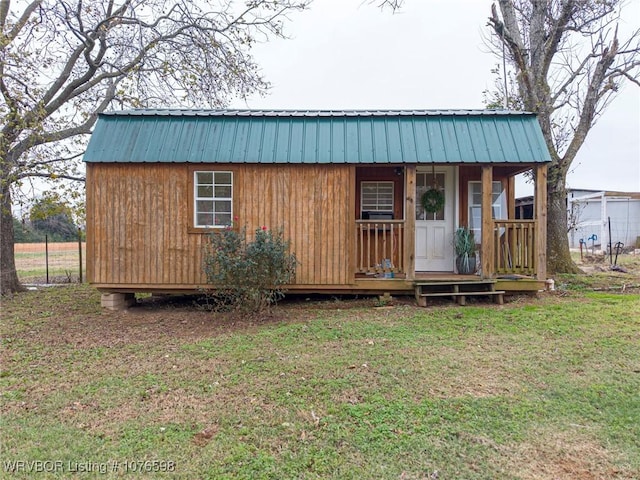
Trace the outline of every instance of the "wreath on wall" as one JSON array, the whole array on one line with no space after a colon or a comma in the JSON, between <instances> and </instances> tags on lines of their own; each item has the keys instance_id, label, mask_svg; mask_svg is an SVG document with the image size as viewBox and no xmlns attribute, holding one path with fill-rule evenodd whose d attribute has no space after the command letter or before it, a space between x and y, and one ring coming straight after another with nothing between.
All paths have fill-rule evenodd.
<instances>
[{"instance_id":1,"label":"wreath on wall","mask_svg":"<svg viewBox=\"0 0 640 480\"><path fill-rule=\"evenodd\" d=\"M435 187L433 187L423 193L421 198L421 202L424 209L427 213L435 213L439 211L443 208L445 201L444 195L442 191Z\"/></svg>"}]
</instances>

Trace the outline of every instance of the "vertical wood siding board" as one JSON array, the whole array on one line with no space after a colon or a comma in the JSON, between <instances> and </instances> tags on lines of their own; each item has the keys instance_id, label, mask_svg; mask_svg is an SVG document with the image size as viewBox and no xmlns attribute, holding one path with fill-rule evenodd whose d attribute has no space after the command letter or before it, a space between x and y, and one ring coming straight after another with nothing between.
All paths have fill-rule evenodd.
<instances>
[{"instance_id":1,"label":"vertical wood siding board","mask_svg":"<svg viewBox=\"0 0 640 480\"><path fill-rule=\"evenodd\" d=\"M175 227L172 221L172 215L170 197L171 199L170 185L166 182L170 181L164 168L161 168L159 173L162 179L163 189L163 194L160 198L161 204L161 208L163 212L163 225L165 232L161 248L162 252L161 259L164 275L163 283L168 284L172 284L172 271L174 250L173 235Z\"/></svg>"},{"instance_id":2,"label":"vertical wood siding board","mask_svg":"<svg viewBox=\"0 0 640 480\"><path fill-rule=\"evenodd\" d=\"M158 183L158 185L152 185L152 179L147 176L145 179L146 195L147 215L149 219L149 228L146 234L147 253L150 267L150 273L149 277L150 283L159 283L158 271L158 267L156 263L156 258L155 251L158 247L155 241L156 238L160 236L160 225L158 225L156 213L157 206L155 202L155 197L154 192L159 188L159 179L154 180Z\"/></svg>"},{"instance_id":3,"label":"vertical wood siding board","mask_svg":"<svg viewBox=\"0 0 640 480\"><path fill-rule=\"evenodd\" d=\"M114 206L111 212L109 212L111 219L110 230L108 238L110 243L109 268L107 275L110 283L118 283L118 245L119 241L118 230L119 225L118 218L119 214L117 188L118 177L120 174L120 165L116 165L114 168L114 175L110 178L109 193L110 201L106 204Z\"/></svg>"},{"instance_id":4,"label":"vertical wood siding board","mask_svg":"<svg viewBox=\"0 0 640 480\"><path fill-rule=\"evenodd\" d=\"M293 194L294 189L298 187L296 175L296 168L290 165L289 170L289 188L287 192L287 196L289 204L289 208L287 213L288 217L287 226L291 243L290 248L295 255L297 260L300 261L301 255L301 251L299 247L300 243L297 230L299 223L296 207L296 203ZM295 284L300 283L299 279L300 268L299 264L296 264Z\"/></svg>"},{"instance_id":5,"label":"vertical wood siding board","mask_svg":"<svg viewBox=\"0 0 640 480\"><path fill-rule=\"evenodd\" d=\"M187 203L184 202L185 196L185 192L188 192L188 184L187 180L189 170L187 165L183 165L177 173L180 186L180 191L176 200L181 207L181 221L179 226L183 241L182 242L183 253L182 266L182 283L188 284L195 283L193 279L189 276L188 265L192 257L190 254L190 248L188 231L189 223L189 211L187 207Z\"/></svg>"},{"instance_id":6,"label":"vertical wood siding board","mask_svg":"<svg viewBox=\"0 0 640 480\"><path fill-rule=\"evenodd\" d=\"M113 240L110 235L113 235L113 212L110 207L112 201L113 183L112 177L116 172L116 167L112 163L107 170L103 189L104 193L104 200L100 209L104 219L104 234L100 240L102 253L100 257L100 266L101 276L106 283L113 283L111 276L113 271Z\"/></svg>"},{"instance_id":7,"label":"vertical wood siding board","mask_svg":"<svg viewBox=\"0 0 640 480\"><path fill-rule=\"evenodd\" d=\"M192 208L185 207L184 216L185 223L182 227L186 242L186 248L184 266L184 271L187 279L186 283L195 284L199 283L196 276L195 259L196 254L195 249L195 241L194 237L198 235L188 233L188 228L191 224L191 218L193 214ZM187 206L190 205L189 196L193 194L193 186L190 179L192 172L188 165L184 165L182 173L182 183L185 185L182 197L183 205ZM193 209L196 209L194 204Z\"/></svg>"},{"instance_id":8,"label":"vertical wood siding board","mask_svg":"<svg viewBox=\"0 0 640 480\"><path fill-rule=\"evenodd\" d=\"M340 268L339 261L342 254L340 247L344 245L344 242L340 242L341 229L343 218L340 206L342 198L341 186L342 166L334 165L336 167L336 171L333 177L333 186L334 190L333 201L333 216L334 220L333 239L333 247L334 252L332 255L331 269L332 283L339 283L338 277Z\"/></svg>"},{"instance_id":9,"label":"vertical wood siding board","mask_svg":"<svg viewBox=\"0 0 640 480\"><path fill-rule=\"evenodd\" d=\"M145 203L145 177L144 172L139 170L137 173L135 181L136 195L135 222L137 227L135 252L136 272L135 277L137 282L143 283L147 282L146 272L148 261L147 245L145 241L147 228L149 228L146 216L147 206Z\"/></svg>"},{"instance_id":10,"label":"vertical wood siding board","mask_svg":"<svg viewBox=\"0 0 640 480\"><path fill-rule=\"evenodd\" d=\"M150 251L152 270L151 283L162 283L161 269L158 263L158 256L156 252L160 247L163 232L158 209L158 197L157 193L161 190L160 179L156 178L155 180L156 184L150 188L148 193L150 197L149 207L149 211L151 219L151 228L148 234L148 243ZM151 178L146 181L151 182Z\"/></svg>"},{"instance_id":11,"label":"vertical wood siding board","mask_svg":"<svg viewBox=\"0 0 640 480\"><path fill-rule=\"evenodd\" d=\"M131 178L132 171L129 164L124 164L123 174L120 180L121 188L121 194L119 199L122 204L122 214L123 224L121 224L121 232L123 232L123 242L121 246L122 265L123 269L121 273L121 281L124 283L130 283L131 253L132 249L131 238L132 225L131 220L131 195L133 194Z\"/></svg>"},{"instance_id":12,"label":"vertical wood siding board","mask_svg":"<svg viewBox=\"0 0 640 480\"><path fill-rule=\"evenodd\" d=\"M166 187L165 194L162 199L163 203L163 207L166 217L164 221L172 228L167 228L167 233L165 241L163 258L164 270L166 269L167 283L175 283L176 238L177 225L174 218L175 212L172 201L173 193L173 188L170 169L162 168L163 183Z\"/></svg>"},{"instance_id":13,"label":"vertical wood siding board","mask_svg":"<svg viewBox=\"0 0 640 480\"><path fill-rule=\"evenodd\" d=\"M168 173L170 181L169 195L171 199L172 219L174 242L174 263L172 266L172 272L173 282L177 284L181 283L181 258L183 257L183 253L181 247L183 233L181 229L179 207L176 201L176 196L178 192L176 181L176 173L178 165L171 164L168 169Z\"/></svg>"},{"instance_id":14,"label":"vertical wood siding board","mask_svg":"<svg viewBox=\"0 0 640 480\"><path fill-rule=\"evenodd\" d=\"M115 212L112 205L113 199L113 187L114 181L113 177L118 173L117 168L117 164L112 164L105 182L105 195L107 201L103 207L103 212L107 221L105 227L105 235L102 241L105 248L105 254L102 259L103 264L101 268L104 273L104 277L107 283L114 283L113 274L115 270L115 238L113 237L115 232Z\"/></svg>"},{"instance_id":15,"label":"vertical wood siding board","mask_svg":"<svg viewBox=\"0 0 640 480\"><path fill-rule=\"evenodd\" d=\"M97 179L104 177L105 169L102 164L92 164L90 167L92 180L91 181L93 196L91 212L93 218L91 221L93 232L90 242L93 250L92 254L87 250L87 260L90 261L93 274L87 278L97 283L102 281L102 272L100 269L99 260L103 255L101 251L101 243L104 236L104 229L103 222L104 216L101 215L100 206L102 202L102 193L103 189L101 186L103 182L98 182ZM89 229L87 233L89 243Z\"/></svg>"},{"instance_id":16,"label":"vertical wood siding board","mask_svg":"<svg viewBox=\"0 0 640 480\"><path fill-rule=\"evenodd\" d=\"M94 281L97 283L104 282L104 272L102 262L105 256L104 245L104 239L106 236L105 222L106 218L104 214L104 204L105 200L104 196L105 188L105 184L104 179L108 176L109 172L108 166L103 164L95 164L91 167L94 171L93 175L95 187L95 199L93 212L95 216L94 223L96 227L93 243L94 249L94 259L91 261L94 269Z\"/></svg>"},{"instance_id":17,"label":"vertical wood siding board","mask_svg":"<svg viewBox=\"0 0 640 480\"><path fill-rule=\"evenodd\" d=\"M148 283L154 283L155 279L154 274L155 270L152 239L152 232L157 231L153 215L153 207L154 209L152 193L153 189L149 175L143 175L144 200L143 204L145 221L146 226L144 236L145 251L144 255L146 268L145 277Z\"/></svg>"},{"instance_id":18,"label":"vertical wood siding board","mask_svg":"<svg viewBox=\"0 0 640 480\"><path fill-rule=\"evenodd\" d=\"M113 283L121 283L120 274L121 270L120 259L121 237L120 220L121 214L120 203L122 198L119 194L121 178L122 178L122 164L118 164L116 167L116 173L113 178L112 187L110 190L111 200L110 205L113 205L112 242L112 270L110 276Z\"/></svg>"},{"instance_id":19,"label":"vertical wood siding board","mask_svg":"<svg viewBox=\"0 0 640 480\"><path fill-rule=\"evenodd\" d=\"M326 283L331 283L330 281L332 274L332 260L335 254L333 239L336 222L340 220L335 215L334 207L335 201L333 185L335 181L335 168L324 168L326 186L324 203L325 202L328 215L321 215L322 230L328 237L327 241L323 241L323 256L325 272L324 277Z\"/></svg>"},{"instance_id":20,"label":"vertical wood siding board","mask_svg":"<svg viewBox=\"0 0 640 480\"><path fill-rule=\"evenodd\" d=\"M299 254L299 258L300 262L299 269L298 283L305 283L308 267L307 263L309 254L308 239L304 236L307 234L306 230L305 207L302 201L306 201L303 195L309 195L310 191L309 187L303 183L304 179L304 171L306 167L298 166L296 169L296 181L298 185L304 185L304 189L298 189L292 194L293 204L296 211L296 232L295 237Z\"/></svg>"},{"instance_id":21,"label":"vertical wood siding board","mask_svg":"<svg viewBox=\"0 0 640 480\"><path fill-rule=\"evenodd\" d=\"M92 165L86 165L86 194L85 219L86 223L85 232L85 272L84 270L86 281L91 282L93 281L93 271L91 267L91 261L94 254L91 242L94 237L94 227L93 203L95 192L95 185L92 176Z\"/></svg>"},{"instance_id":22,"label":"vertical wood siding board","mask_svg":"<svg viewBox=\"0 0 640 480\"><path fill-rule=\"evenodd\" d=\"M362 247L358 243L360 237L357 232L355 221L355 171L356 167L350 164L347 168L346 183L345 182L346 193L346 202L345 209L346 215L345 219L347 228L346 236L347 240L346 247L346 252L347 258L345 264L346 269L345 276L345 283L352 283L355 276L356 268L361 266ZM360 254L360 258L356 257Z\"/></svg>"},{"instance_id":23,"label":"vertical wood siding board","mask_svg":"<svg viewBox=\"0 0 640 480\"><path fill-rule=\"evenodd\" d=\"M122 175L120 179L120 193L119 200L121 204L121 212L120 227L122 242L120 246L121 256L121 263L120 282L127 283L129 279L130 255L131 248L130 239L131 227L129 217L130 213L129 211L131 190L129 190L130 186L130 169L128 164L123 164Z\"/></svg>"},{"instance_id":24,"label":"vertical wood siding board","mask_svg":"<svg viewBox=\"0 0 640 480\"><path fill-rule=\"evenodd\" d=\"M114 232L114 214L113 209L106 207L112 202L113 182L113 175L117 174L115 164L111 164L105 177L104 186L104 202L101 206L100 210L104 217L104 235L101 241L103 248L103 255L101 255L100 265L103 281L110 284L113 280L111 276L113 271L114 251L115 238L113 238Z\"/></svg>"},{"instance_id":25,"label":"vertical wood siding board","mask_svg":"<svg viewBox=\"0 0 640 480\"><path fill-rule=\"evenodd\" d=\"M128 164L124 164L122 170L122 174L119 178L118 184L120 192L117 200L120 205L120 226L119 230L120 236L120 270L119 275L121 283L126 283L129 267L129 256L127 251L131 229L128 218L129 212L127 211L129 196L129 176L131 171Z\"/></svg>"},{"instance_id":26,"label":"vertical wood siding board","mask_svg":"<svg viewBox=\"0 0 640 480\"><path fill-rule=\"evenodd\" d=\"M176 199L179 192L176 176L181 166L172 164L168 169L168 172L170 180L170 193L173 215L173 229L175 241L174 247L175 249L175 263L173 266L173 275L175 284L184 283L179 280L182 278L181 270L182 266L182 259L184 255L182 248L183 236L184 234L181 228L181 223L180 206Z\"/></svg>"},{"instance_id":27,"label":"vertical wood siding board","mask_svg":"<svg viewBox=\"0 0 640 480\"><path fill-rule=\"evenodd\" d=\"M345 283L343 274L346 261L345 255L345 251L348 246L348 239L345 235L344 221L348 218L344 209L346 191L344 187L345 167L342 163L339 168L339 174L338 181L336 185L335 216L338 220L334 239L335 245L335 250L337 253L334 258L334 283L341 284Z\"/></svg>"},{"instance_id":28,"label":"vertical wood siding board","mask_svg":"<svg viewBox=\"0 0 640 480\"><path fill-rule=\"evenodd\" d=\"M166 188L164 172L160 171L155 176L159 181L158 190L155 195L157 220L159 225L159 236L156 240L155 256L158 269L158 281L164 284L169 283L168 271L165 267L165 259L168 259L168 253L166 249L168 234L168 226L166 222L165 202Z\"/></svg>"},{"instance_id":29,"label":"vertical wood siding board","mask_svg":"<svg viewBox=\"0 0 640 480\"><path fill-rule=\"evenodd\" d=\"M86 208L87 212L86 217L86 249L85 256L86 266L85 273L88 282L95 282L95 264L94 266L96 251L95 246L96 236L98 228L95 212L97 196L97 186L95 180L95 165L89 164L86 166L87 174L87 204Z\"/></svg>"},{"instance_id":30,"label":"vertical wood siding board","mask_svg":"<svg viewBox=\"0 0 640 480\"><path fill-rule=\"evenodd\" d=\"M337 270L338 274L337 279L339 283L346 284L345 266L348 266L348 258L347 254L350 244L348 233L348 227L346 224L350 219L346 210L345 206L348 200L348 197L346 187L346 181L347 167L344 165L341 166L341 175L339 189L339 208L340 228L338 232L338 239L339 243L338 248L340 256L337 260Z\"/></svg>"},{"instance_id":31,"label":"vertical wood siding board","mask_svg":"<svg viewBox=\"0 0 640 480\"><path fill-rule=\"evenodd\" d=\"M316 236L316 244L317 254L320 264L320 282L323 284L327 283L327 255L324 250L325 244L323 237L327 232L329 222L325 222L325 216L316 210L317 225ZM328 191L328 182L326 170L318 166L318 174L321 181L320 185L321 211L325 211L325 209L329 208Z\"/></svg>"},{"instance_id":32,"label":"vertical wood siding board","mask_svg":"<svg viewBox=\"0 0 640 480\"><path fill-rule=\"evenodd\" d=\"M140 225L138 220L139 198L139 190L138 186L140 174L136 171L135 174L129 176L130 188L129 192L130 200L129 216L130 234L130 266L129 283L139 283L139 258L140 254L138 237L139 235Z\"/></svg>"},{"instance_id":33,"label":"vertical wood siding board","mask_svg":"<svg viewBox=\"0 0 640 480\"><path fill-rule=\"evenodd\" d=\"M343 211L342 205L344 204L344 189L342 189L344 172L344 166L340 165L338 172L337 181L335 185L335 207L334 205L335 216L338 220L334 238L335 250L338 254L334 256L333 271L334 269L332 283L343 283L341 277L342 265L344 265L344 248L347 240L344 236L343 226L346 216Z\"/></svg>"},{"instance_id":34,"label":"vertical wood siding board","mask_svg":"<svg viewBox=\"0 0 640 480\"><path fill-rule=\"evenodd\" d=\"M313 228L311 213L308 205L313 201L314 193L313 183L309 183L311 177L308 173L312 167L307 165L302 174L302 184L306 186L307 192L303 195L298 196L301 203L302 218L304 218L303 229L303 237L306 240L305 245L306 250L304 283L312 283L311 275L314 258L313 241Z\"/></svg>"},{"instance_id":35,"label":"vertical wood siding board","mask_svg":"<svg viewBox=\"0 0 640 480\"><path fill-rule=\"evenodd\" d=\"M307 241L308 254L306 268L306 283L313 284L315 279L314 265L316 261L315 228L315 222L314 207L317 203L318 198L316 189L317 189L315 174L315 167L310 165L305 169L304 176L305 185L308 185L309 190L309 194L303 201L304 210L303 214L306 220L305 225L305 234Z\"/></svg>"},{"instance_id":36,"label":"vertical wood siding board","mask_svg":"<svg viewBox=\"0 0 640 480\"><path fill-rule=\"evenodd\" d=\"M338 175L336 177L334 206L335 218L337 219L336 228L334 235L334 242L336 255L334 255L333 270L333 276L332 283L340 284L344 283L342 277L343 266L345 262L344 253L345 248L348 244L347 239L344 235L344 221L347 218L343 209L345 191L343 187L344 174L345 170L344 165L341 164L338 169Z\"/></svg>"},{"instance_id":37,"label":"vertical wood siding board","mask_svg":"<svg viewBox=\"0 0 640 480\"><path fill-rule=\"evenodd\" d=\"M302 185L305 185L307 190L306 196L301 196L300 200L302 203L302 216L304 219L304 236L306 240L307 257L305 263L305 283L312 283L312 267L314 260L314 256L313 219L310 207L315 197L314 182L309 180L313 177L309 173L312 168L310 165L304 169Z\"/></svg>"},{"instance_id":38,"label":"vertical wood siding board","mask_svg":"<svg viewBox=\"0 0 640 480\"><path fill-rule=\"evenodd\" d=\"M314 267L318 281L323 284L326 282L326 255L324 255L324 237L327 233L324 225L323 218L327 208L327 186L326 177L320 167L316 165L316 173L319 203L315 205L320 208L314 209L315 225L316 234L314 238L315 242L316 261ZM321 214L318 212L324 212Z\"/></svg>"},{"instance_id":39,"label":"vertical wood siding board","mask_svg":"<svg viewBox=\"0 0 640 480\"><path fill-rule=\"evenodd\" d=\"M325 251L326 248L331 240L329 232L331 222L325 214L319 215L320 219L320 236L318 245L319 249L320 269L323 284L328 283L329 273L328 262L330 253ZM322 209L323 211L327 210L331 215L331 207L330 194L332 193L330 190L330 180L328 172L324 169L319 167L322 180Z\"/></svg>"},{"instance_id":40,"label":"vertical wood siding board","mask_svg":"<svg viewBox=\"0 0 640 480\"><path fill-rule=\"evenodd\" d=\"M94 266L94 282L99 283L105 281L104 277L103 262L105 257L104 244L104 239L106 235L105 221L107 217L104 214L104 206L105 200L104 196L105 188L105 183L104 179L108 176L109 170L107 166L102 164L92 167L97 170L94 174L96 188L95 192L96 194L94 212L96 218L94 223L97 227L95 232L94 247L94 258L92 262ZM96 181L99 177L100 181Z\"/></svg>"}]
</instances>

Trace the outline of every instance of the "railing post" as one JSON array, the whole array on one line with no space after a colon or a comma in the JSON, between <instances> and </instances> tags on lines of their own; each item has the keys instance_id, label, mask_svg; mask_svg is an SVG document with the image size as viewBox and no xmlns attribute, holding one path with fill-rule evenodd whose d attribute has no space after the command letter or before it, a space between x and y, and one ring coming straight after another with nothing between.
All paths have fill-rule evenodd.
<instances>
[{"instance_id":1,"label":"railing post","mask_svg":"<svg viewBox=\"0 0 640 480\"><path fill-rule=\"evenodd\" d=\"M493 232L494 224L492 216L492 187L493 173L492 166L483 166L481 175L482 183L481 222L482 222L481 245L481 254L482 278L491 278L494 273L494 261L493 256L497 253L495 252L499 245L493 245L494 241L494 237Z\"/></svg>"},{"instance_id":2,"label":"railing post","mask_svg":"<svg viewBox=\"0 0 640 480\"><path fill-rule=\"evenodd\" d=\"M405 165L405 193L406 197L404 219L405 217L404 230L404 240L403 244L404 262L403 269L407 279L412 280L415 278L415 230L416 208L416 165Z\"/></svg>"}]
</instances>

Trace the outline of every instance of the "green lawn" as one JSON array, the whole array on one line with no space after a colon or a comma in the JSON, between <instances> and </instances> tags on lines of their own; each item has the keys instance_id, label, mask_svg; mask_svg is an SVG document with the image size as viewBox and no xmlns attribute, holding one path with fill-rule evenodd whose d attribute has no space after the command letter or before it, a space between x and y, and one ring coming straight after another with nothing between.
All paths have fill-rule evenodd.
<instances>
[{"instance_id":1,"label":"green lawn","mask_svg":"<svg viewBox=\"0 0 640 480\"><path fill-rule=\"evenodd\" d=\"M141 479L156 469L164 478L523 479L640 478L640 296L636 293L604 293L565 291L535 299L516 297L503 306L480 302L461 308L445 302L422 310L405 301L377 309L374 299L285 302L268 320L246 319L207 312L194 304L148 303L125 312L101 312L98 294L86 285L69 285L19 295L2 301L1 423L3 475L13 466L16 478L33 478L33 468L50 469L36 478L67 478L72 471L94 469L80 478L112 478L133 472ZM33 461L61 463L27 464Z\"/></svg>"}]
</instances>

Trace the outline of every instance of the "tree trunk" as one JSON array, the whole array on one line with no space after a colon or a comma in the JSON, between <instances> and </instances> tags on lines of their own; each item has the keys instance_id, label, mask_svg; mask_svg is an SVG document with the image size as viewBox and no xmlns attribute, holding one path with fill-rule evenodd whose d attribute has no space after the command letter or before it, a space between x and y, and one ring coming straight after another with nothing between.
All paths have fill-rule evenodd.
<instances>
[{"instance_id":1,"label":"tree trunk","mask_svg":"<svg viewBox=\"0 0 640 480\"><path fill-rule=\"evenodd\" d=\"M18 279L15 266L14 247L14 239L13 218L11 208L11 196L10 187L7 181L3 179L0 183L0 285L0 295L9 294L24 290Z\"/></svg>"},{"instance_id":2,"label":"tree trunk","mask_svg":"<svg viewBox=\"0 0 640 480\"><path fill-rule=\"evenodd\" d=\"M547 234L547 269L549 274L560 273L580 273L580 271L571 258L569 247L567 229L567 222L566 189L563 182L558 182L548 181Z\"/></svg>"}]
</instances>

